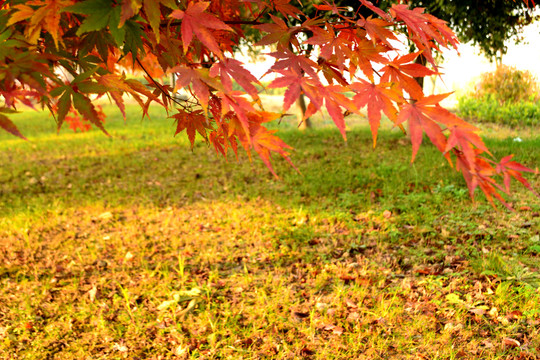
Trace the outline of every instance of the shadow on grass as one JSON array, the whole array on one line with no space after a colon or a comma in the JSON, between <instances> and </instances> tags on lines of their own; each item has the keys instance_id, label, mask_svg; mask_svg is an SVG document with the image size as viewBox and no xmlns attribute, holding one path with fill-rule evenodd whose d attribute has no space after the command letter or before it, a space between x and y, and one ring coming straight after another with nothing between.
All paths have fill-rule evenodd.
<instances>
[{"instance_id":1,"label":"shadow on grass","mask_svg":"<svg viewBox=\"0 0 540 360\"><path fill-rule=\"evenodd\" d=\"M264 197L282 206L307 206L342 211L367 209L375 204L399 202L399 197L412 193L432 195L432 189L454 183L457 189L464 184L443 161L442 157L429 146L425 146L416 164L409 165L410 150L405 141L394 135L383 133L378 149L369 149L370 135L364 131L350 132L348 146L334 131L320 131L306 134L284 133L283 137L297 149L292 157L301 174L296 172L281 159L275 159L276 169L281 178L276 180L258 159L251 164L242 153L238 162L230 155L227 162L200 142L192 153L185 147L171 143L137 144L135 148L127 145L129 140L117 140L94 147L87 145L85 153L66 150L77 145L73 139L59 144L66 152L51 156L36 149L36 159L28 158L20 160L13 158L5 166L1 180L5 211L15 211L46 206L45 199L66 206L97 202L120 205L149 204L160 206L197 201L202 199L209 200ZM450 176L441 177L444 172Z\"/></svg>"}]
</instances>

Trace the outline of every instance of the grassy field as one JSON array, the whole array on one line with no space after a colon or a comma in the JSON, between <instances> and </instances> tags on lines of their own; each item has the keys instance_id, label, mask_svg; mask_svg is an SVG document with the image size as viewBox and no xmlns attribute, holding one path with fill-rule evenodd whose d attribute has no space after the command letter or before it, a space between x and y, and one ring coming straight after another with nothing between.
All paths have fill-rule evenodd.
<instances>
[{"instance_id":1,"label":"grassy field","mask_svg":"<svg viewBox=\"0 0 540 360\"><path fill-rule=\"evenodd\" d=\"M517 186L510 200L518 211L494 210L480 194L473 204L459 175L449 168L433 146L423 145L415 163L410 166L411 146L400 132L385 127L374 151L368 129L361 119L353 119L346 144L327 119L316 119L317 130L299 133L291 123L276 125L283 139L294 147L293 160L301 174L279 159L274 160L281 180L276 180L258 159L251 163L244 154L224 160L201 142L190 152L186 136L173 137L174 125L159 108L151 108L152 120L140 120L140 113L130 106L127 125L113 108L105 107L111 140L97 131L75 134L67 129L56 135L53 118L44 113L27 112L17 116L17 123L30 140L25 142L0 132L0 359L466 359L540 359L540 204L537 198ZM498 157L510 154L533 168L540 164L540 133L538 129L516 130L488 127L483 129L488 145ZM528 177L537 190L540 186L538 175Z\"/></svg>"}]
</instances>

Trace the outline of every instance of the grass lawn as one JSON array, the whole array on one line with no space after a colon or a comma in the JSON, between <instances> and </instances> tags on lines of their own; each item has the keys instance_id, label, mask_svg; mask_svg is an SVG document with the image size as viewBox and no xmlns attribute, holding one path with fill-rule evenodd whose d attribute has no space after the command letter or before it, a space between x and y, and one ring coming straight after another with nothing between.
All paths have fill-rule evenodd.
<instances>
[{"instance_id":1,"label":"grass lawn","mask_svg":"<svg viewBox=\"0 0 540 360\"><path fill-rule=\"evenodd\" d=\"M276 126L282 138L295 148L292 159L302 174L296 173L285 161L275 158L275 167L282 180L276 180L257 158L251 163L245 154L225 160L201 142L190 152L187 136L173 137L174 125L161 109L151 107L152 120L141 120L137 109L129 106L127 125L112 107L105 106L111 140L98 131L74 134L68 128L56 134L53 119L45 113L27 112L17 115L17 123L30 140L26 142L0 132L0 358L5 359L515 359L540 359L540 200L516 185L510 200L518 211L494 210L480 193L473 204L461 177L447 165L438 151L426 143L410 166L411 146L399 131L383 128L375 151L368 128L360 119L353 119L346 144L328 120L316 119L317 129L302 133L286 121ZM534 168L540 165L540 132L536 129L514 130L485 127L486 142L498 157L514 153L518 160ZM528 176L535 189L540 189L540 178Z\"/></svg>"}]
</instances>

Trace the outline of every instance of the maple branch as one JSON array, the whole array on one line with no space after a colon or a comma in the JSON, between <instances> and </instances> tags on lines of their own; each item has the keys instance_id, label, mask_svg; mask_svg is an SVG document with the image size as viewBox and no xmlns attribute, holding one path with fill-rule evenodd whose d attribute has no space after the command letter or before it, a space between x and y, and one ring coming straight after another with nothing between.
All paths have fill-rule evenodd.
<instances>
[{"instance_id":1,"label":"maple branch","mask_svg":"<svg viewBox=\"0 0 540 360\"><path fill-rule=\"evenodd\" d=\"M263 23L257 20L233 20L229 21L223 21L227 24L232 25L259 25L263 24Z\"/></svg>"},{"instance_id":2,"label":"maple branch","mask_svg":"<svg viewBox=\"0 0 540 360\"><path fill-rule=\"evenodd\" d=\"M260 25L264 24L264 23L257 20L230 20L226 21L222 22L229 25ZM175 20L177 21L168 22L164 22L160 23L160 27L174 26L178 26L182 24L182 20Z\"/></svg>"},{"instance_id":3,"label":"maple branch","mask_svg":"<svg viewBox=\"0 0 540 360\"><path fill-rule=\"evenodd\" d=\"M269 11L269 8L266 8L258 14L255 19L256 22L259 19Z\"/></svg>"},{"instance_id":4,"label":"maple branch","mask_svg":"<svg viewBox=\"0 0 540 360\"><path fill-rule=\"evenodd\" d=\"M143 65L138 58L135 58L135 59L137 63L143 70L149 78L164 95L172 101L185 109L187 109L188 108L174 97L169 94L168 93L162 86L162 85L157 82L150 74ZM188 100L184 100L184 102L189 102Z\"/></svg>"}]
</instances>

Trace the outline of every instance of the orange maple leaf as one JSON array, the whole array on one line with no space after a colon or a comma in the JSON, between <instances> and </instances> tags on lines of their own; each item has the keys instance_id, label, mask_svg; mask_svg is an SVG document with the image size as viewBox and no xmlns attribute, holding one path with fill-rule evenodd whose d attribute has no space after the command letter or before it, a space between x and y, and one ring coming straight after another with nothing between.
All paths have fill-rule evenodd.
<instances>
[{"instance_id":1,"label":"orange maple leaf","mask_svg":"<svg viewBox=\"0 0 540 360\"><path fill-rule=\"evenodd\" d=\"M175 119L177 123L177 128L175 134L176 135L184 130L186 130L191 145L192 150L195 142L195 138L197 131L205 140L209 141L208 140L206 129L213 129L208 120L203 114L202 110L196 110L192 112L188 112L182 109L177 109L178 113L170 116Z\"/></svg>"},{"instance_id":2,"label":"orange maple leaf","mask_svg":"<svg viewBox=\"0 0 540 360\"><path fill-rule=\"evenodd\" d=\"M278 130L269 130L260 124L274 120L280 116L280 114L261 111L248 113L250 132L250 141L253 148L258 154L268 168L276 178L279 178L273 168L271 162L271 153L274 152L280 155L294 168L298 171L290 159L288 149L293 149L274 134ZM243 143L244 147L247 145L243 139L243 137L239 137Z\"/></svg>"},{"instance_id":3,"label":"orange maple leaf","mask_svg":"<svg viewBox=\"0 0 540 360\"><path fill-rule=\"evenodd\" d=\"M373 41L381 42L391 48L394 48L388 40L398 40L394 33L386 28L393 25L391 23L381 19L373 18L370 16L367 18L362 18L358 20L357 25L364 28L371 39Z\"/></svg>"},{"instance_id":4,"label":"orange maple leaf","mask_svg":"<svg viewBox=\"0 0 540 360\"><path fill-rule=\"evenodd\" d=\"M125 108L122 94L126 92L132 96L139 104L143 110L144 115L148 116L148 109L150 101L155 101L160 104L163 105L159 98L149 90L146 86L135 80L131 79L126 79L125 77L114 74L105 74L97 79L98 84L102 85L107 88L107 90L126 119ZM146 96L147 100L145 103L140 95Z\"/></svg>"},{"instance_id":5,"label":"orange maple leaf","mask_svg":"<svg viewBox=\"0 0 540 360\"><path fill-rule=\"evenodd\" d=\"M412 63L420 54L420 51L402 56L398 56L386 64L382 69L383 74L380 80L383 83L393 82L398 84L414 98L419 99L424 96L422 89L414 78L415 77L422 77L436 74L437 73L420 64Z\"/></svg>"},{"instance_id":6,"label":"orange maple leaf","mask_svg":"<svg viewBox=\"0 0 540 360\"><path fill-rule=\"evenodd\" d=\"M42 30L48 32L52 37L56 47L58 48L58 44L64 32L60 25L60 21L63 8L74 4L74 0L33 0L25 3L13 6L17 11L13 13L8 21L7 27L21 21L28 20L29 24L25 29L25 36L29 42L35 44L39 38ZM37 9L32 8L31 6L37 7Z\"/></svg>"}]
</instances>

